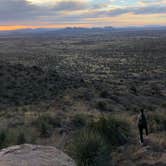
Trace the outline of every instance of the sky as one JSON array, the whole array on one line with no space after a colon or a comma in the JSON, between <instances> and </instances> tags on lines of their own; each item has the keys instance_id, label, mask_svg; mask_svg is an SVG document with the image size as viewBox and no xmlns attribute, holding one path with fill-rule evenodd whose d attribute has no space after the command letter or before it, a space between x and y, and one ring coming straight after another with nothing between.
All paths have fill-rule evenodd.
<instances>
[{"instance_id":1,"label":"sky","mask_svg":"<svg viewBox=\"0 0 166 166\"><path fill-rule=\"evenodd\" d=\"M76 27L98 27L111 26L118 27L135 26L162 25L166 26L166 0L0 0L0 30L11 30L29 28L53 28Z\"/></svg>"}]
</instances>

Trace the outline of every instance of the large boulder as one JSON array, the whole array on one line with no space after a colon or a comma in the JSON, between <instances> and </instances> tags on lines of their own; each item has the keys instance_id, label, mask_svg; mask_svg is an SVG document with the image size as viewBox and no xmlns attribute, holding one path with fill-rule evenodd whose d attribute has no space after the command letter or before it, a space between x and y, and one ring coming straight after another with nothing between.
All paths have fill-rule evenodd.
<instances>
[{"instance_id":1,"label":"large boulder","mask_svg":"<svg viewBox=\"0 0 166 166\"><path fill-rule=\"evenodd\" d=\"M26 144L22 145L18 145L7 148L0 151L0 166L76 166L74 162L71 158L61 151L51 146L45 146L35 145Z\"/></svg>"}]
</instances>

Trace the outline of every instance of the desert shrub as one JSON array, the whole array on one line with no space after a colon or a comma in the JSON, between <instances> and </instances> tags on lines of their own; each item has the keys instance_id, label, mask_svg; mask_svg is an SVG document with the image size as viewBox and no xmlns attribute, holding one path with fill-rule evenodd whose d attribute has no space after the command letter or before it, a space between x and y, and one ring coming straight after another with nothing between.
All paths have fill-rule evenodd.
<instances>
[{"instance_id":1,"label":"desert shrub","mask_svg":"<svg viewBox=\"0 0 166 166\"><path fill-rule=\"evenodd\" d=\"M53 129L51 125L46 121L44 121L42 120L39 125L40 135L42 137L50 137L52 135Z\"/></svg>"},{"instance_id":2,"label":"desert shrub","mask_svg":"<svg viewBox=\"0 0 166 166\"><path fill-rule=\"evenodd\" d=\"M20 145L26 143L26 141L25 134L22 132L20 132L17 138L17 144Z\"/></svg>"},{"instance_id":3,"label":"desert shrub","mask_svg":"<svg viewBox=\"0 0 166 166\"><path fill-rule=\"evenodd\" d=\"M6 141L7 135L7 131L3 130L1 131L0 132L0 148L2 148L6 146Z\"/></svg>"},{"instance_id":4,"label":"desert shrub","mask_svg":"<svg viewBox=\"0 0 166 166\"><path fill-rule=\"evenodd\" d=\"M110 166L109 159L110 161L110 154L107 146L103 138L96 132L90 130L84 129L77 134L73 140L71 145L69 147L69 152L74 159L75 159L78 166L108 166L108 165Z\"/></svg>"},{"instance_id":5,"label":"desert shrub","mask_svg":"<svg viewBox=\"0 0 166 166\"><path fill-rule=\"evenodd\" d=\"M51 115L47 114L45 115L43 115L38 118L34 123L37 127L39 130L41 134L41 136L46 137L48 137L52 135L53 129L55 127L60 127L61 125L61 119L57 117L53 116L53 118Z\"/></svg>"},{"instance_id":6,"label":"desert shrub","mask_svg":"<svg viewBox=\"0 0 166 166\"><path fill-rule=\"evenodd\" d=\"M107 101L98 101L96 105L96 108L100 110L101 111L109 111L109 107Z\"/></svg>"},{"instance_id":7,"label":"desert shrub","mask_svg":"<svg viewBox=\"0 0 166 166\"><path fill-rule=\"evenodd\" d=\"M87 124L89 120L90 122L90 117L87 116L89 115L83 114L76 114L76 116L75 114L71 120L73 122L71 123L75 126L73 127L80 128L85 127Z\"/></svg>"},{"instance_id":8,"label":"desert shrub","mask_svg":"<svg viewBox=\"0 0 166 166\"><path fill-rule=\"evenodd\" d=\"M90 100L94 99L95 95L95 93L93 89L85 88L80 88L78 92L78 95L76 96L77 98L78 100L78 98L83 99L87 101L92 101Z\"/></svg>"},{"instance_id":9,"label":"desert shrub","mask_svg":"<svg viewBox=\"0 0 166 166\"><path fill-rule=\"evenodd\" d=\"M14 133L11 137L11 132L9 130L5 129L4 128L1 132L0 130L0 149L7 147L11 145L17 144L15 142L15 137Z\"/></svg>"},{"instance_id":10,"label":"desert shrub","mask_svg":"<svg viewBox=\"0 0 166 166\"><path fill-rule=\"evenodd\" d=\"M49 115L46 115L41 118L44 120L49 124L54 127L60 127L61 125L61 121L60 117L53 116Z\"/></svg>"},{"instance_id":11,"label":"desert shrub","mask_svg":"<svg viewBox=\"0 0 166 166\"><path fill-rule=\"evenodd\" d=\"M11 129L7 128L9 129L3 129L5 130L1 131L5 133L5 139L3 143L3 146L4 148L10 146L15 145L18 143L16 142L17 136L17 132L13 129L9 128Z\"/></svg>"},{"instance_id":12,"label":"desert shrub","mask_svg":"<svg viewBox=\"0 0 166 166\"><path fill-rule=\"evenodd\" d=\"M95 121L93 121L89 124L76 135L73 140L71 144L69 149L72 156L76 161L78 166L106 166L111 165L111 160L110 154L113 148L117 146L123 145L129 141L130 131L128 123L119 119L111 117L106 118L102 117L99 120Z\"/></svg>"},{"instance_id":13,"label":"desert shrub","mask_svg":"<svg viewBox=\"0 0 166 166\"><path fill-rule=\"evenodd\" d=\"M117 146L122 145L128 142L129 141L130 131L129 124L126 122L116 118L110 117L106 118L102 117L96 122L93 122L89 127L93 130L97 131L107 142L109 145L113 146Z\"/></svg>"},{"instance_id":14,"label":"desert shrub","mask_svg":"<svg viewBox=\"0 0 166 166\"><path fill-rule=\"evenodd\" d=\"M148 118L149 128L150 132L165 131L166 131L166 115L163 113L158 112L158 113L156 112L154 113L149 114Z\"/></svg>"},{"instance_id":15,"label":"desert shrub","mask_svg":"<svg viewBox=\"0 0 166 166\"><path fill-rule=\"evenodd\" d=\"M108 98L112 95L109 94L111 93L106 90L105 90L100 93L100 97L104 98Z\"/></svg>"}]
</instances>

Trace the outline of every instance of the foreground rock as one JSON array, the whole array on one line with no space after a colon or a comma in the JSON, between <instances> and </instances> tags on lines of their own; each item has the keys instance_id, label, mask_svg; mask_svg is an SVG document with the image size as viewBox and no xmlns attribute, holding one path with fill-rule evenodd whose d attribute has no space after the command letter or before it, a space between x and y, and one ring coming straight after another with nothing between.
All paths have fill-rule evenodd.
<instances>
[{"instance_id":1,"label":"foreground rock","mask_svg":"<svg viewBox=\"0 0 166 166\"><path fill-rule=\"evenodd\" d=\"M65 154L59 150L58 151L55 147L47 146L43 146L35 145L23 144L25 145L20 145L14 146L4 149L0 151L0 166L76 166L73 160Z\"/></svg>"}]
</instances>

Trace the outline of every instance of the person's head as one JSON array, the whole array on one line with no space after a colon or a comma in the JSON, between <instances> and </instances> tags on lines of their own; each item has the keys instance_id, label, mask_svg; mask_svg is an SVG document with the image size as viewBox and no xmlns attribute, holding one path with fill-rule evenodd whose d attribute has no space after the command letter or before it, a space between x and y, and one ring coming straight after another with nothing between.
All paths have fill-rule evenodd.
<instances>
[{"instance_id":1,"label":"person's head","mask_svg":"<svg viewBox=\"0 0 166 166\"><path fill-rule=\"evenodd\" d=\"M143 114L144 113L144 109L142 109L139 111Z\"/></svg>"}]
</instances>

